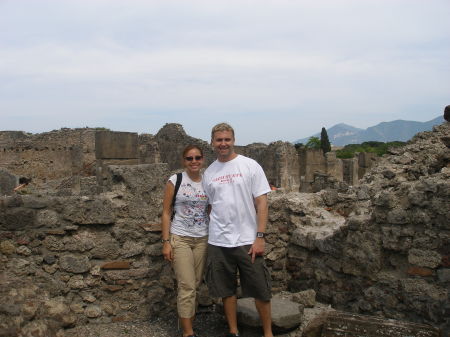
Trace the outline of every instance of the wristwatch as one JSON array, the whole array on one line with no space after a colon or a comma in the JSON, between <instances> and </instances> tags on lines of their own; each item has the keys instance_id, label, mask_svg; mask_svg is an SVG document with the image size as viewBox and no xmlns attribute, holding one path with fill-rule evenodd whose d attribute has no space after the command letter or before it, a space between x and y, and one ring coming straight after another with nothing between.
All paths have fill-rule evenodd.
<instances>
[{"instance_id":1,"label":"wristwatch","mask_svg":"<svg viewBox=\"0 0 450 337\"><path fill-rule=\"evenodd\" d=\"M161 239L161 243L165 244L163 243L167 242L170 242L170 239Z\"/></svg>"},{"instance_id":2,"label":"wristwatch","mask_svg":"<svg viewBox=\"0 0 450 337\"><path fill-rule=\"evenodd\" d=\"M264 238L265 237L265 233L263 232L257 232L256 235L257 238Z\"/></svg>"}]
</instances>

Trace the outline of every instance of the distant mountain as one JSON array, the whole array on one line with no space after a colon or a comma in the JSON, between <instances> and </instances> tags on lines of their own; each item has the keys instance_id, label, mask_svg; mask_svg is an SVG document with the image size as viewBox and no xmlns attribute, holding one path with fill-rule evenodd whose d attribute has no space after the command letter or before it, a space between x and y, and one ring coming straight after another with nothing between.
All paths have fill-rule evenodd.
<instances>
[{"instance_id":1,"label":"distant mountain","mask_svg":"<svg viewBox=\"0 0 450 337\"><path fill-rule=\"evenodd\" d=\"M433 126L444 122L443 116L440 116L428 122L422 122L399 120L388 122L383 122L364 130L343 123L335 125L327 130L328 137L333 146L343 146L349 144L359 144L368 141L378 141L382 142L399 141L407 141L419 132L431 130ZM310 137L296 140L294 143L301 143L306 144ZM320 138L320 132L311 136Z\"/></svg>"}]
</instances>

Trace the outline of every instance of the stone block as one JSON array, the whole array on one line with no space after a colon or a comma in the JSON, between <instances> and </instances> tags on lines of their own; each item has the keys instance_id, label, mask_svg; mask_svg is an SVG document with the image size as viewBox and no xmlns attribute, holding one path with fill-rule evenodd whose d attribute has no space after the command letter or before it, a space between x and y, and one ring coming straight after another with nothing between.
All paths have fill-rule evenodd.
<instances>
[{"instance_id":1,"label":"stone block","mask_svg":"<svg viewBox=\"0 0 450 337\"><path fill-rule=\"evenodd\" d=\"M309 308L314 307L316 303L316 292L312 289L307 289L309 290L302 291L297 293L292 296L292 299L294 302L302 304L304 307Z\"/></svg>"},{"instance_id":2,"label":"stone block","mask_svg":"<svg viewBox=\"0 0 450 337\"><path fill-rule=\"evenodd\" d=\"M407 336L426 337L441 337L440 330L429 325L380 318L380 317L361 315L343 312L336 312L329 315L323 327L322 333L322 337L350 336L355 337L403 337Z\"/></svg>"},{"instance_id":3,"label":"stone block","mask_svg":"<svg viewBox=\"0 0 450 337\"><path fill-rule=\"evenodd\" d=\"M408 253L408 263L422 267L435 268L439 266L441 262L441 255L435 251L427 250L411 249Z\"/></svg>"},{"instance_id":4,"label":"stone block","mask_svg":"<svg viewBox=\"0 0 450 337\"><path fill-rule=\"evenodd\" d=\"M125 132L97 131L95 135L95 150L97 159L139 159L138 146L138 137L137 133Z\"/></svg>"},{"instance_id":5,"label":"stone block","mask_svg":"<svg viewBox=\"0 0 450 337\"><path fill-rule=\"evenodd\" d=\"M63 255L60 259L59 263L61 268L66 271L73 273L82 273L86 272L90 270L90 264L89 260L87 256L77 256L69 254L67 255Z\"/></svg>"},{"instance_id":6,"label":"stone block","mask_svg":"<svg viewBox=\"0 0 450 337\"><path fill-rule=\"evenodd\" d=\"M301 323L303 312L303 306L291 301L289 297L285 297L281 294L277 294L273 296L271 303L272 309L272 322L274 329L283 330L289 330L298 327ZM241 324L254 327L262 326L252 298L242 298L238 300L238 320Z\"/></svg>"},{"instance_id":7,"label":"stone block","mask_svg":"<svg viewBox=\"0 0 450 337\"><path fill-rule=\"evenodd\" d=\"M447 283L450 282L450 269L448 268L444 269L442 269L438 270L437 274L439 282L443 283Z\"/></svg>"}]
</instances>

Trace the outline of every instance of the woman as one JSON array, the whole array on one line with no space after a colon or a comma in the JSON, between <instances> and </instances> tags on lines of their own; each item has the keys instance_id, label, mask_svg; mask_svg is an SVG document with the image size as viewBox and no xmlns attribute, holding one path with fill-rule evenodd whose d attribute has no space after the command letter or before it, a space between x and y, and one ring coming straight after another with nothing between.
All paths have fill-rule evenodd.
<instances>
[{"instance_id":1,"label":"woman","mask_svg":"<svg viewBox=\"0 0 450 337\"><path fill-rule=\"evenodd\" d=\"M182 180L175 198L174 207L172 203L177 179L177 175L172 175L166 185L163 203L162 224L162 240L163 246L162 251L164 258L172 263L178 285L177 305L179 318L181 322L184 337L196 337L193 331L193 322L195 314L197 289L201 283L206 259L208 224L208 200L203 190L201 181L202 177L200 171L204 162L202 149L194 145L189 145L184 149L182 161L185 169L182 175Z\"/></svg>"}]
</instances>

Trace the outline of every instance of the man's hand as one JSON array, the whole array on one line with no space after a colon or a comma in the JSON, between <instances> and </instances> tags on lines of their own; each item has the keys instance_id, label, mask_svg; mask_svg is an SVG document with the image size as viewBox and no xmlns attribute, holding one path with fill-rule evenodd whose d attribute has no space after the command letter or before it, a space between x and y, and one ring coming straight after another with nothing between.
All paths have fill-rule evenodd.
<instances>
[{"instance_id":1,"label":"man's hand","mask_svg":"<svg viewBox=\"0 0 450 337\"><path fill-rule=\"evenodd\" d=\"M264 254L265 248L265 242L264 238L256 238L254 242L248 252L248 254L252 256L252 263L254 263L256 255L257 256L261 256Z\"/></svg>"}]
</instances>

